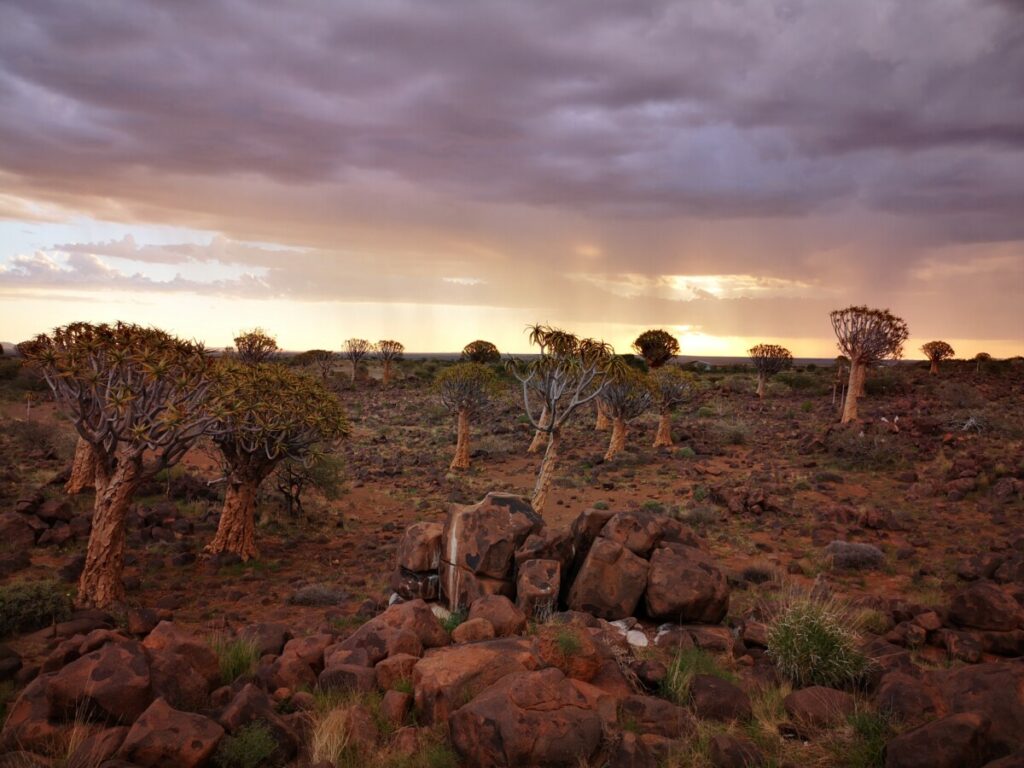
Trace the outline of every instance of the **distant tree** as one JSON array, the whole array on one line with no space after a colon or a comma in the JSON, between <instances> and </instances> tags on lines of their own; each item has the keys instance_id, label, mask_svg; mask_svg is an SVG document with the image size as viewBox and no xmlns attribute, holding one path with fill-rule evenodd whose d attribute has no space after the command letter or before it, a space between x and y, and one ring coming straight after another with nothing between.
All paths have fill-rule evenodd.
<instances>
[{"instance_id":1,"label":"distant tree","mask_svg":"<svg viewBox=\"0 0 1024 768\"><path fill-rule=\"evenodd\" d=\"M391 340L381 340L376 345L377 353L382 362L383 370L383 383L386 387L390 382L392 377L392 367L394 362L402 359L404 352L404 345L397 341Z\"/></svg>"},{"instance_id":2,"label":"distant tree","mask_svg":"<svg viewBox=\"0 0 1024 768\"><path fill-rule=\"evenodd\" d=\"M343 461L336 455L325 451L313 449L308 456L301 460L293 459L286 459L280 463L272 475L271 480L282 498L287 514L293 517L300 517L304 515L303 497L311 488L319 491L325 498L332 500L340 497L343 489Z\"/></svg>"},{"instance_id":3,"label":"distant tree","mask_svg":"<svg viewBox=\"0 0 1024 768\"><path fill-rule=\"evenodd\" d=\"M982 368L983 363L990 362L993 358L989 353L985 352L980 352L975 355L974 360L976 363L976 373L980 373Z\"/></svg>"},{"instance_id":4,"label":"distant tree","mask_svg":"<svg viewBox=\"0 0 1024 768\"><path fill-rule=\"evenodd\" d=\"M932 375L937 375L939 371L939 363L944 360L952 358L955 354L955 350L945 341L937 340L926 343L920 348L930 362L930 368L929 373Z\"/></svg>"},{"instance_id":5,"label":"distant tree","mask_svg":"<svg viewBox=\"0 0 1024 768\"><path fill-rule=\"evenodd\" d=\"M255 542L255 511L257 495L262 482L284 460L304 461L317 448L346 436L350 428L338 399L312 378L275 364L239 365L228 362L215 371L210 410L215 416L214 441L223 456L227 482L224 505L215 537L205 550L211 553L231 552L244 560L256 557L258 552Z\"/></svg>"},{"instance_id":6,"label":"distant tree","mask_svg":"<svg viewBox=\"0 0 1024 768\"><path fill-rule=\"evenodd\" d=\"M485 364L499 362L501 358L499 350L493 343L483 340L475 340L466 345L463 349L461 355L461 359L465 361Z\"/></svg>"},{"instance_id":7,"label":"distant tree","mask_svg":"<svg viewBox=\"0 0 1024 768\"><path fill-rule=\"evenodd\" d=\"M530 336L541 349L541 355L528 363L512 359L507 367L521 384L525 413L532 426L546 436L546 448L532 496L532 504L537 513L542 513L553 478L559 450L561 431L574 412L601 395L615 351L606 343L591 339L580 339L561 330L545 326L530 326Z\"/></svg>"},{"instance_id":8,"label":"distant tree","mask_svg":"<svg viewBox=\"0 0 1024 768\"><path fill-rule=\"evenodd\" d=\"M276 339L261 328L256 328L251 330L242 332L234 338L238 359L245 364L257 364L265 362L274 357L279 350Z\"/></svg>"},{"instance_id":9,"label":"distant tree","mask_svg":"<svg viewBox=\"0 0 1024 768\"><path fill-rule=\"evenodd\" d=\"M830 315L840 351L850 359L850 377L841 422L845 424L857 418L857 402L863 386L867 366L889 358L897 359L902 356L903 345L909 336L908 326L905 321L886 310L871 309L865 306L852 306L845 309L833 311Z\"/></svg>"},{"instance_id":10,"label":"distant tree","mask_svg":"<svg viewBox=\"0 0 1024 768\"><path fill-rule=\"evenodd\" d=\"M644 359L650 368L655 369L664 365L679 353L680 347L677 339L666 331L658 329L644 331L634 342L632 346Z\"/></svg>"},{"instance_id":11,"label":"distant tree","mask_svg":"<svg viewBox=\"0 0 1024 768\"><path fill-rule=\"evenodd\" d=\"M772 376L792 366L793 357L789 350L782 346L771 344L759 344L749 349L748 354L758 374L757 394L760 399L764 397L767 380Z\"/></svg>"},{"instance_id":12,"label":"distant tree","mask_svg":"<svg viewBox=\"0 0 1024 768\"><path fill-rule=\"evenodd\" d=\"M352 383L356 381L359 366L363 360L373 353L374 349L374 344L364 339L352 338L344 341L343 356L351 362L352 368Z\"/></svg>"},{"instance_id":13,"label":"distant tree","mask_svg":"<svg viewBox=\"0 0 1024 768\"><path fill-rule=\"evenodd\" d=\"M59 407L68 415L80 437L92 446L96 463L94 479L96 490L91 531L77 597L79 604L106 608L124 600L122 579L126 535L125 522L134 494L145 477L176 463L200 437L209 431L213 420L205 406L210 384L210 361L202 345L180 340L160 330L123 323L104 325L73 323L20 345L27 364L39 371L52 390Z\"/></svg>"},{"instance_id":14,"label":"distant tree","mask_svg":"<svg viewBox=\"0 0 1024 768\"><path fill-rule=\"evenodd\" d=\"M671 415L677 407L691 397L694 385L694 379L693 375L673 366L656 369L650 373L654 395L654 402L659 412L659 421L653 447L671 447L673 443L671 432Z\"/></svg>"},{"instance_id":15,"label":"distant tree","mask_svg":"<svg viewBox=\"0 0 1024 768\"><path fill-rule=\"evenodd\" d=\"M480 363L462 362L441 370L436 377L435 386L445 407L457 417L457 442L454 456L449 468L453 470L461 470L470 468L470 422L490 401L497 388L497 377L492 369Z\"/></svg>"},{"instance_id":16,"label":"distant tree","mask_svg":"<svg viewBox=\"0 0 1024 768\"><path fill-rule=\"evenodd\" d=\"M609 462L624 448L628 422L646 412L651 405L653 398L650 382L647 376L628 367L622 367L615 371L614 375L609 376L598 398L612 422L612 430L609 444L604 459Z\"/></svg>"},{"instance_id":17,"label":"distant tree","mask_svg":"<svg viewBox=\"0 0 1024 768\"><path fill-rule=\"evenodd\" d=\"M312 349L301 353L295 356L292 361L295 365L306 368L314 368L318 373L322 382L325 386L329 383L330 375L333 370L335 359L335 354L331 351L320 349Z\"/></svg>"}]
</instances>

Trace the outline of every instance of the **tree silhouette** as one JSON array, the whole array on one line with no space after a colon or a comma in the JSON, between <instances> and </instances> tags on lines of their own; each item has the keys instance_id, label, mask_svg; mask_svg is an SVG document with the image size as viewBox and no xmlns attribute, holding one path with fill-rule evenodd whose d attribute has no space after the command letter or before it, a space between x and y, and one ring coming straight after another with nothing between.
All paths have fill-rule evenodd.
<instances>
[{"instance_id":1,"label":"tree silhouette","mask_svg":"<svg viewBox=\"0 0 1024 768\"><path fill-rule=\"evenodd\" d=\"M897 359L902 356L903 345L909 336L908 326L905 321L886 310L871 309L865 306L852 306L845 309L834 311L829 315L837 337L839 350L850 360L850 377L841 422L845 424L857 418L857 402L862 390L867 366L889 358Z\"/></svg>"},{"instance_id":2,"label":"tree silhouette","mask_svg":"<svg viewBox=\"0 0 1024 768\"><path fill-rule=\"evenodd\" d=\"M659 412L659 421L653 447L671 447L673 443L671 432L671 415L677 407L691 397L694 386L694 379L693 375L674 366L658 368L651 373L651 379L654 396L654 402Z\"/></svg>"},{"instance_id":3,"label":"tree silhouette","mask_svg":"<svg viewBox=\"0 0 1024 768\"><path fill-rule=\"evenodd\" d=\"M944 360L952 358L955 354L955 350L947 342L939 340L935 340L926 343L920 348L930 362L929 374L936 375L939 373L939 363Z\"/></svg>"},{"instance_id":4,"label":"tree silhouette","mask_svg":"<svg viewBox=\"0 0 1024 768\"><path fill-rule=\"evenodd\" d=\"M633 343L633 349L644 358L650 368L655 369L664 365L679 353L680 347L677 339L666 331L658 329L644 331Z\"/></svg>"},{"instance_id":5,"label":"tree silhouette","mask_svg":"<svg viewBox=\"0 0 1024 768\"><path fill-rule=\"evenodd\" d=\"M767 380L772 376L792 366L793 357L789 350L782 346L771 344L759 344L748 350L748 354L758 374L758 381L757 394L760 399L764 397Z\"/></svg>"},{"instance_id":6,"label":"tree silhouette","mask_svg":"<svg viewBox=\"0 0 1024 768\"><path fill-rule=\"evenodd\" d=\"M383 372L382 377L385 386L391 382L392 376L392 369L394 362L401 360L404 353L404 345L397 341L391 340L381 340L376 345L377 353L382 363Z\"/></svg>"},{"instance_id":7,"label":"tree silhouette","mask_svg":"<svg viewBox=\"0 0 1024 768\"><path fill-rule=\"evenodd\" d=\"M492 369L480 363L462 362L446 368L439 372L435 381L435 386L445 407L457 417L457 442L454 456L449 468L453 470L469 469L470 463L469 445L470 433L470 422L490 401L497 387L497 377Z\"/></svg>"},{"instance_id":8,"label":"tree silhouette","mask_svg":"<svg viewBox=\"0 0 1024 768\"><path fill-rule=\"evenodd\" d=\"M374 344L364 339L352 338L344 341L343 353L344 357L350 361L352 366L351 380L355 384L359 365L365 359L374 351Z\"/></svg>"},{"instance_id":9,"label":"tree silhouette","mask_svg":"<svg viewBox=\"0 0 1024 768\"><path fill-rule=\"evenodd\" d=\"M598 399L612 423L612 431L608 447L604 457L607 462L612 459L624 448L628 422L644 413L651 405L653 398L650 382L647 376L628 367L623 367L607 380Z\"/></svg>"},{"instance_id":10,"label":"tree silhouette","mask_svg":"<svg viewBox=\"0 0 1024 768\"><path fill-rule=\"evenodd\" d=\"M479 363L494 363L500 361L501 357L498 349L493 343L483 340L475 340L466 345L463 349L461 355L461 359L465 361Z\"/></svg>"},{"instance_id":11,"label":"tree silhouette","mask_svg":"<svg viewBox=\"0 0 1024 768\"><path fill-rule=\"evenodd\" d=\"M279 350L276 339L261 328L257 328L242 332L234 338L234 341L238 359L245 364L257 364L265 362L274 357Z\"/></svg>"}]
</instances>

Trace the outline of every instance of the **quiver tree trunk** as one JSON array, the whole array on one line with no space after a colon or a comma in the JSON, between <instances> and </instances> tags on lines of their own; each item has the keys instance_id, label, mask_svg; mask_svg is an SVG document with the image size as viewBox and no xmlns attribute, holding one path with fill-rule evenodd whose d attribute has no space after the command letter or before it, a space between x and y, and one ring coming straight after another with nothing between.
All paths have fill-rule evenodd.
<instances>
[{"instance_id":1,"label":"quiver tree trunk","mask_svg":"<svg viewBox=\"0 0 1024 768\"><path fill-rule=\"evenodd\" d=\"M470 468L469 439L469 416L466 409L460 409L458 413L457 436L457 441L455 450L455 454L449 468L451 470L464 470Z\"/></svg>"},{"instance_id":2,"label":"quiver tree trunk","mask_svg":"<svg viewBox=\"0 0 1024 768\"><path fill-rule=\"evenodd\" d=\"M671 447L673 443L671 432L671 411L664 409L660 413L653 447Z\"/></svg>"},{"instance_id":3,"label":"quiver tree trunk","mask_svg":"<svg viewBox=\"0 0 1024 768\"><path fill-rule=\"evenodd\" d=\"M544 445L548 438L548 433L543 429L536 429L533 439L528 449L528 453L537 453ZM546 405L542 411L539 422L542 427L549 427L550 419L550 415Z\"/></svg>"},{"instance_id":4,"label":"quiver tree trunk","mask_svg":"<svg viewBox=\"0 0 1024 768\"><path fill-rule=\"evenodd\" d=\"M390 360L383 361L383 367L382 382L384 386L389 385L392 379L392 364Z\"/></svg>"},{"instance_id":5,"label":"quiver tree trunk","mask_svg":"<svg viewBox=\"0 0 1024 768\"><path fill-rule=\"evenodd\" d=\"M757 396L763 399L765 395L766 383L767 376L763 373L759 373L758 375Z\"/></svg>"},{"instance_id":6,"label":"quiver tree trunk","mask_svg":"<svg viewBox=\"0 0 1024 768\"><path fill-rule=\"evenodd\" d=\"M204 550L209 553L214 554L225 552L236 554L244 561L257 557L258 550L255 544L255 515L256 501L260 483L274 466L270 465L248 470L240 469L233 470L228 478L225 494L225 499L217 531L214 538Z\"/></svg>"},{"instance_id":7,"label":"quiver tree trunk","mask_svg":"<svg viewBox=\"0 0 1024 768\"><path fill-rule=\"evenodd\" d=\"M625 447L626 427L625 419L618 417L612 418L612 430L609 445L604 458L607 462L612 459Z\"/></svg>"},{"instance_id":8,"label":"quiver tree trunk","mask_svg":"<svg viewBox=\"0 0 1024 768\"><path fill-rule=\"evenodd\" d=\"M65 485L66 494L75 495L95 487L95 477L97 469L97 462L95 452L91 444L79 436L76 446L69 479Z\"/></svg>"},{"instance_id":9,"label":"quiver tree trunk","mask_svg":"<svg viewBox=\"0 0 1024 768\"><path fill-rule=\"evenodd\" d=\"M855 390L857 398L864 397L866 393L867 365L863 364L859 364L856 366L851 365L851 385L854 381L852 376L855 368L857 370L855 382Z\"/></svg>"},{"instance_id":10,"label":"quiver tree trunk","mask_svg":"<svg viewBox=\"0 0 1024 768\"><path fill-rule=\"evenodd\" d=\"M930 362L930 366L929 371L930 375L937 375L939 372L939 365L938 360L932 359Z\"/></svg>"},{"instance_id":11,"label":"quiver tree trunk","mask_svg":"<svg viewBox=\"0 0 1024 768\"><path fill-rule=\"evenodd\" d=\"M554 472L557 461L560 437L559 432L555 429L548 438L546 449L542 460L531 503L535 511L539 514L543 514L543 510L554 476Z\"/></svg>"},{"instance_id":12,"label":"quiver tree trunk","mask_svg":"<svg viewBox=\"0 0 1024 768\"><path fill-rule=\"evenodd\" d=\"M845 424L858 418L858 403L860 388L863 384L864 372L864 364L851 361L850 368L849 382L846 395L841 419L841 423Z\"/></svg>"},{"instance_id":13,"label":"quiver tree trunk","mask_svg":"<svg viewBox=\"0 0 1024 768\"><path fill-rule=\"evenodd\" d=\"M125 543L125 518L132 499L141 479L142 467L141 454L122 453L117 455L113 468L108 468L103 461L96 461L94 477L96 492L91 532L87 548L85 563L79 582L77 601L80 606L104 608L124 602L124 590L122 579Z\"/></svg>"},{"instance_id":14,"label":"quiver tree trunk","mask_svg":"<svg viewBox=\"0 0 1024 768\"><path fill-rule=\"evenodd\" d=\"M600 399L595 400L596 406L596 416L595 429L599 431L607 430L610 426L610 421L606 411L602 405Z\"/></svg>"}]
</instances>

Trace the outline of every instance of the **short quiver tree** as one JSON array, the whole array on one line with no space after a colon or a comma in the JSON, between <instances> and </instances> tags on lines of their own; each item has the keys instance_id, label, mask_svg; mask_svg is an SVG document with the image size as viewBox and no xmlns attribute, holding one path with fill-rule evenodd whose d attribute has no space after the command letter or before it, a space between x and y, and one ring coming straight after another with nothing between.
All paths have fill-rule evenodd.
<instances>
[{"instance_id":1,"label":"short quiver tree","mask_svg":"<svg viewBox=\"0 0 1024 768\"><path fill-rule=\"evenodd\" d=\"M325 386L329 383L330 375L333 370L335 359L335 354L329 350L319 349L312 349L301 353L295 356L292 361L295 365L306 368L314 368L318 373L322 382Z\"/></svg>"},{"instance_id":2,"label":"short quiver tree","mask_svg":"<svg viewBox=\"0 0 1024 768\"><path fill-rule=\"evenodd\" d=\"M135 492L145 477L176 463L209 428L212 420L205 406L210 384L210 359L201 345L176 338L160 330L122 323L103 325L75 323L54 330L20 346L28 364L39 371L51 388L59 407L69 416L79 436L91 446L95 457L95 496L92 528L78 590L78 603L104 608L124 601L122 578L125 544L125 518Z\"/></svg>"},{"instance_id":3,"label":"short quiver tree","mask_svg":"<svg viewBox=\"0 0 1024 768\"><path fill-rule=\"evenodd\" d=\"M382 364L382 381L385 386L391 383L393 372L393 367L394 363L402 359L405 349L403 344L394 340L380 340L376 346L378 356Z\"/></svg>"},{"instance_id":4,"label":"short quiver tree","mask_svg":"<svg viewBox=\"0 0 1024 768\"><path fill-rule=\"evenodd\" d=\"M930 362L929 374L936 375L939 373L939 363L944 360L954 357L955 351L951 345L944 341L938 340L927 342L920 348Z\"/></svg>"},{"instance_id":5,"label":"short quiver tree","mask_svg":"<svg viewBox=\"0 0 1024 768\"><path fill-rule=\"evenodd\" d=\"M974 360L976 363L976 373L980 373L982 368L983 363L990 362L993 358L989 353L985 352L980 352L975 355Z\"/></svg>"},{"instance_id":6,"label":"short quiver tree","mask_svg":"<svg viewBox=\"0 0 1024 768\"><path fill-rule=\"evenodd\" d=\"M466 345L463 349L461 355L461 359L465 361L485 364L499 362L501 358L499 350L493 343L483 340L475 340Z\"/></svg>"},{"instance_id":7,"label":"short quiver tree","mask_svg":"<svg viewBox=\"0 0 1024 768\"><path fill-rule=\"evenodd\" d=\"M241 332L234 340L237 357L243 363L252 365L266 362L274 357L279 350L276 339L261 328L256 328L251 330Z\"/></svg>"},{"instance_id":8,"label":"short quiver tree","mask_svg":"<svg viewBox=\"0 0 1024 768\"><path fill-rule=\"evenodd\" d=\"M509 369L521 384L524 410L534 429L546 436L546 447L531 500L534 510L542 514L554 475L560 443L561 430L573 413L583 406L599 397L606 383L606 376L615 352L608 344L591 339L579 339L563 331L545 326L533 326L530 330L531 339L536 338L542 352L536 359L526 363L514 360L509 363Z\"/></svg>"},{"instance_id":9,"label":"short quiver tree","mask_svg":"<svg viewBox=\"0 0 1024 768\"><path fill-rule=\"evenodd\" d=\"M632 346L635 351L643 357L649 367L653 369L660 368L680 353L680 347L677 339L666 331L660 329L646 330L634 341Z\"/></svg>"},{"instance_id":10,"label":"short quiver tree","mask_svg":"<svg viewBox=\"0 0 1024 768\"><path fill-rule=\"evenodd\" d=\"M692 396L694 380L692 375L674 366L655 369L650 375L655 405L658 409L659 419L653 447L671 447L673 443L671 428L672 414L677 407Z\"/></svg>"},{"instance_id":11,"label":"short quiver tree","mask_svg":"<svg viewBox=\"0 0 1024 768\"><path fill-rule=\"evenodd\" d=\"M758 381L757 394L760 399L764 397L768 379L792 366L793 356L787 348L773 344L758 344L748 350L748 355L757 372Z\"/></svg>"},{"instance_id":12,"label":"short quiver tree","mask_svg":"<svg viewBox=\"0 0 1024 768\"><path fill-rule=\"evenodd\" d=\"M343 347L343 356L351 362L352 368L351 380L354 384L357 378L359 365L374 351L374 344L364 339L352 338L345 341Z\"/></svg>"},{"instance_id":13,"label":"short quiver tree","mask_svg":"<svg viewBox=\"0 0 1024 768\"><path fill-rule=\"evenodd\" d=\"M871 309L865 306L852 306L845 309L833 311L830 316L837 339L839 349L850 361L849 381L841 420L844 424L856 419L858 413L857 402L863 389L867 367L887 358L899 359L902 355L903 345L909 336L908 326L905 321L886 310Z\"/></svg>"},{"instance_id":14,"label":"short quiver tree","mask_svg":"<svg viewBox=\"0 0 1024 768\"><path fill-rule=\"evenodd\" d=\"M608 377L599 396L600 406L611 420L612 428L610 440L604 459L610 462L625 446L628 422L641 415L649 409L653 400L649 378L626 365L616 370L614 375Z\"/></svg>"},{"instance_id":15,"label":"short quiver tree","mask_svg":"<svg viewBox=\"0 0 1024 768\"><path fill-rule=\"evenodd\" d=\"M493 370L481 363L462 362L441 370L436 377L435 386L444 406L457 417L457 438L455 452L449 468L453 470L462 470L470 468L470 423L490 401L497 388L498 380Z\"/></svg>"},{"instance_id":16,"label":"short quiver tree","mask_svg":"<svg viewBox=\"0 0 1024 768\"><path fill-rule=\"evenodd\" d=\"M226 473L225 500L216 535L205 551L212 553L230 552L245 560L257 557L258 551L255 542L255 512L257 495L262 482L283 460L308 460L316 448L333 442L349 434L349 425L338 399L314 379L276 364L243 366L228 363L216 369L209 407L214 416L213 439L223 457Z\"/></svg>"}]
</instances>

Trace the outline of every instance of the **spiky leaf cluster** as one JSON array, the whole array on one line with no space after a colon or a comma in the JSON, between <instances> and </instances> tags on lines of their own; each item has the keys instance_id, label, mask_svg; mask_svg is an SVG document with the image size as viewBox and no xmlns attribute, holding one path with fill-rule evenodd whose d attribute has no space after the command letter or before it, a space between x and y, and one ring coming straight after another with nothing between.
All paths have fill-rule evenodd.
<instances>
[{"instance_id":1,"label":"spiky leaf cluster","mask_svg":"<svg viewBox=\"0 0 1024 768\"><path fill-rule=\"evenodd\" d=\"M501 356L499 350L493 343L483 340L475 340L466 345L463 349L461 355L461 359L469 362L480 363L492 363L500 361Z\"/></svg>"},{"instance_id":2,"label":"spiky leaf cluster","mask_svg":"<svg viewBox=\"0 0 1024 768\"><path fill-rule=\"evenodd\" d=\"M668 362L679 353L680 347L677 339L669 333L661 329L654 329L643 332L633 343L633 349L642 356L651 368L659 368Z\"/></svg>"},{"instance_id":3,"label":"spiky leaf cluster","mask_svg":"<svg viewBox=\"0 0 1024 768\"><path fill-rule=\"evenodd\" d=\"M435 387L445 407L453 413L464 411L470 415L475 415L487 405L498 389L498 378L492 369L480 363L462 362L441 370L435 380Z\"/></svg>"},{"instance_id":4,"label":"spiky leaf cluster","mask_svg":"<svg viewBox=\"0 0 1024 768\"><path fill-rule=\"evenodd\" d=\"M670 411L690 398L694 390L695 382L693 374L673 366L659 368L653 371L650 376L654 397L654 402L662 412Z\"/></svg>"},{"instance_id":5,"label":"spiky leaf cluster","mask_svg":"<svg viewBox=\"0 0 1024 768\"><path fill-rule=\"evenodd\" d=\"M902 355L904 342L909 338L909 330L905 321L886 310L871 309L865 306L852 306L845 309L833 311L830 316L833 327L837 337L839 350L854 363L862 365L869 365L887 358L899 359Z\"/></svg>"},{"instance_id":6,"label":"spiky leaf cluster","mask_svg":"<svg viewBox=\"0 0 1024 768\"><path fill-rule=\"evenodd\" d=\"M276 364L243 365L227 362L216 368L210 402L210 409L215 418L214 440L228 458L243 456L261 463L275 463L284 459L304 459L315 446L335 441L348 435L350 427L343 408L337 398L313 378Z\"/></svg>"},{"instance_id":7,"label":"spiky leaf cluster","mask_svg":"<svg viewBox=\"0 0 1024 768\"><path fill-rule=\"evenodd\" d=\"M376 345L377 355L382 361L389 362L402 359L405 349L403 344L394 340L380 340Z\"/></svg>"},{"instance_id":8,"label":"spiky leaf cluster","mask_svg":"<svg viewBox=\"0 0 1024 768\"><path fill-rule=\"evenodd\" d=\"M177 338L161 330L120 322L112 324L71 323L18 346L28 365L39 372L52 390L59 407L69 415L80 435L95 448L100 459L107 462L121 447L137 452L152 451L158 467L173 464L209 427L212 419L205 407L210 387L211 360L202 345Z\"/></svg>"},{"instance_id":9,"label":"spiky leaf cluster","mask_svg":"<svg viewBox=\"0 0 1024 768\"><path fill-rule=\"evenodd\" d=\"M955 351L951 345L944 341L938 340L931 341L923 345L920 349L930 361L937 362L951 358L955 355Z\"/></svg>"},{"instance_id":10,"label":"spiky leaf cluster","mask_svg":"<svg viewBox=\"0 0 1024 768\"><path fill-rule=\"evenodd\" d=\"M653 393L650 379L645 375L630 368L627 368L608 380L599 395L601 405L606 414L611 418L629 420L637 417L646 412L653 402Z\"/></svg>"},{"instance_id":11,"label":"spiky leaf cluster","mask_svg":"<svg viewBox=\"0 0 1024 768\"><path fill-rule=\"evenodd\" d=\"M766 376L772 376L785 370L792 366L793 356L787 348L773 344L758 344L748 350L748 355L759 374Z\"/></svg>"},{"instance_id":12,"label":"spiky leaf cluster","mask_svg":"<svg viewBox=\"0 0 1024 768\"><path fill-rule=\"evenodd\" d=\"M852 684L861 678L869 666L869 661L860 649L860 642L855 622L843 606L833 601L804 597L791 599L770 623L767 636L768 653L782 674L798 686L818 685L841 688Z\"/></svg>"},{"instance_id":13,"label":"spiky leaf cluster","mask_svg":"<svg viewBox=\"0 0 1024 768\"><path fill-rule=\"evenodd\" d=\"M257 328L241 333L235 337L234 341L238 359L245 364L258 364L270 360L279 350L276 339L261 328Z\"/></svg>"}]
</instances>

